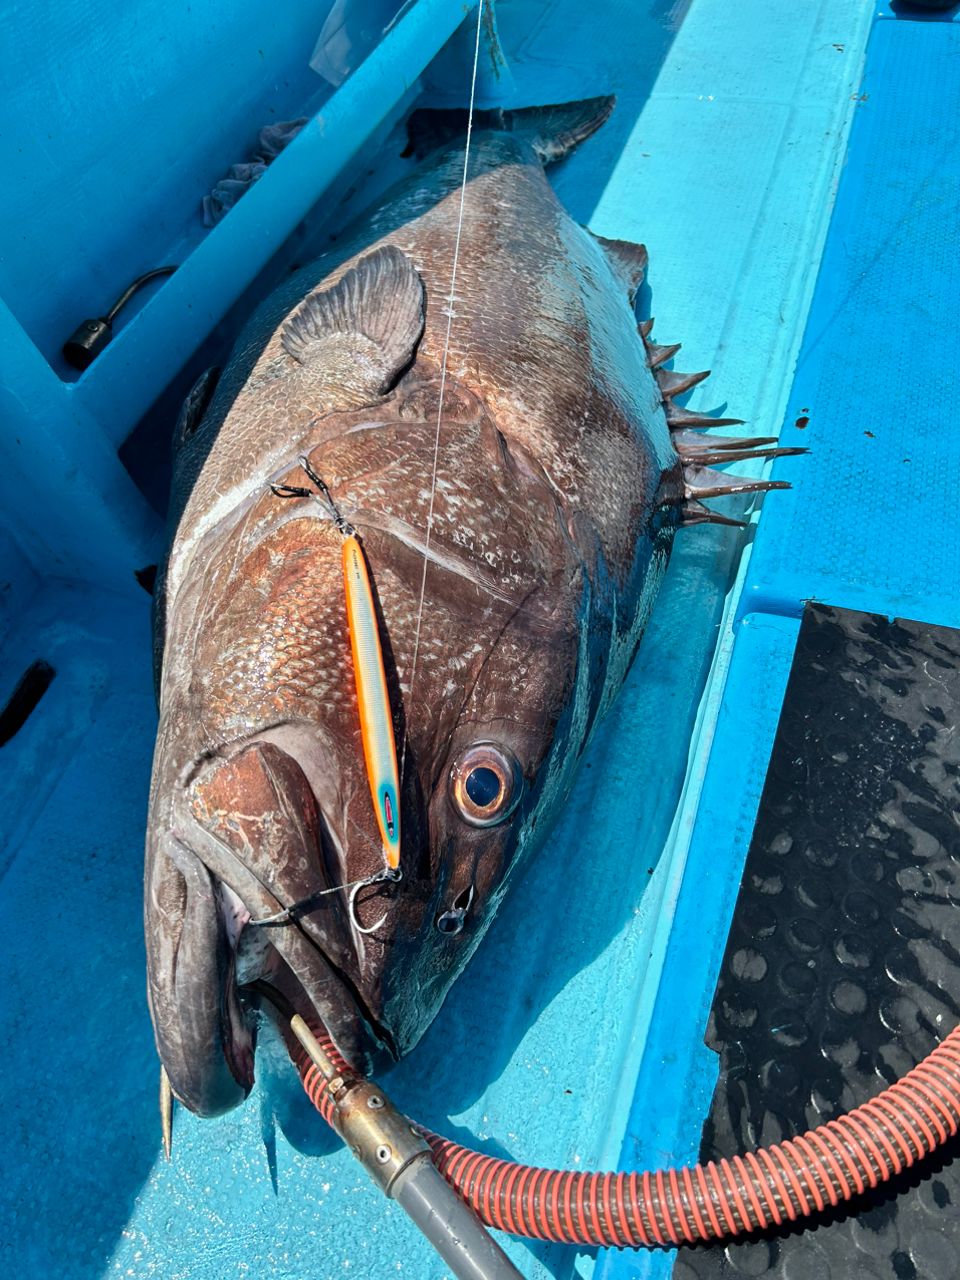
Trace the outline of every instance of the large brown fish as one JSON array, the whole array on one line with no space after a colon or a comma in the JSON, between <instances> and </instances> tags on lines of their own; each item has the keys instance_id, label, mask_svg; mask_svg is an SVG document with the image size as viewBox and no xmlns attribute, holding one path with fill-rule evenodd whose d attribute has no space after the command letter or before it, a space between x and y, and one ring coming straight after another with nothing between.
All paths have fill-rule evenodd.
<instances>
[{"instance_id":1,"label":"large brown fish","mask_svg":"<svg viewBox=\"0 0 960 1280\"><path fill-rule=\"evenodd\" d=\"M517 866L542 844L597 720L618 692L640 638L678 525L716 518L696 498L772 486L707 472L705 463L752 455L763 441L720 441L691 434L717 421L685 413L672 399L700 379L661 370L675 349L655 347L631 310L646 258L642 247L598 240L567 217L542 172L603 123L612 99L489 116L473 134L452 318L448 301L461 195L463 142L438 150L333 252L296 274L251 318L219 383L205 375L180 415L172 538L158 619L161 709L149 815L145 905L150 1003L160 1055L175 1093L191 1110L212 1115L240 1102L253 1080L253 1039L244 986L269 982L301 1011L316 1010L348 1058L361 1065L404 1054L417 1042L488 926ZM270 486L312 487L299 458L306 456L362 539L377 598L401 767L402 879L349 888L383 869L383 854L366 778L343 596L339 532L310 494L282 501ZM442 360L450 336L441 411Z\"/></svg>"}]
</instances>

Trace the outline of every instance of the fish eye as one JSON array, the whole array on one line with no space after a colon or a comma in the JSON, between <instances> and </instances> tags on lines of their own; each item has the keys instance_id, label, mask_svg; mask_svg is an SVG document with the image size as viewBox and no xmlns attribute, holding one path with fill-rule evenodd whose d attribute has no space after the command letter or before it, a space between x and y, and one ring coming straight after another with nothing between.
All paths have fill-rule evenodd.
<instances>
[{"instance_id":1,"label":"fish eye","mask_svg":"<svg viewBox=\"0 0 960 1280\"><path fill-rule=\"evenodd\" d=\"M486 827L495 825L505 820L514 809L522 791L522 778L517 760L509 750L492 742L481 742L472 745L458 758L450 773L450 793L453 806L464 821L473 826Z\"/></svg>"}]
</instances>

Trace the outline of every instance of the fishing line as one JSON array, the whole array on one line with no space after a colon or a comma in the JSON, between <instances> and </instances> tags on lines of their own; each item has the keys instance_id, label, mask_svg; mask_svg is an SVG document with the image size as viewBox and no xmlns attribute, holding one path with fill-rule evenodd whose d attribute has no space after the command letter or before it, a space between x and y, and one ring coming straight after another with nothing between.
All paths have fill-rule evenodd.
<instances>
[{"instance_id":1,"label":"fishing line","mask_svg":"<svg viewBox=\"0 0 960 1280\"><path fill-rule=\"evenodd\" d=\"M376 531L394 539L442 571L459 577L496 601L511 608L517 615L529 620L534 631L546 637L555 635L557 628L555 621L541 610L527 609L522 603L532 593L528 590L519 598L498 587L494 581L474 564L461 559L451 553L428 549L415 526L396 516L359 507L338 507L336 515L320 494L294 486L271 484L271 490L278 496L310 496L318 503L320 517L336 525L339 519L351 527ZM537 580L537 587L549 581L541 575Z\"/></svg>"},{"instance_id":2,"label":"fishing line","mask_svg":"<svg viewBox=\"0 0 960 1280\"><path fill-rule=\"evenodd\" d=\"M356 896L362 887L385 880L399 880L399 811L408 739L405 732L400 762L397 770L390 706L369 579L354 527L342 515L327 486L304 456L299 461L319 493L297 486L270 484L271 491L280 498L314 498L344 539L344 572L348 617L367 771L388 867L374 876L310 896L305 903L331 892L349 890L348 907L355 928L361 933L373 933L384 921L364 927L355 915ZM442 355L429 501L408 696L408 704L412 704L418 664L437 485L442 418L451 338L475 105L481 35L485 0L479 0L478 6L462 176L449 291L446 309L447 321ZM272 916L249 923L259 925L285 924L301 904L296 904ZM358 623L367 622L364 641L358 640ZM386 764L391 755L395 790ZM375 664L367 651L375 648L377 660ZM365 716L367 702L378 705Z\"/></svg>"},{"instance_id":3,"label":"fishing line","mask_svg":"<svg viewBox=\"0 0 960 1280\"><path fill-rule=\"evenodd\" d=\"M385 869L371 876L322 890L318 890L304 898L288 906L271 916L247 920L247 926L272 927L294 921L299 915L303 915L319 899L325 896L349 891L349 901L352 908L356 895L360 888L382 882L393 882L398 878L397 873L389 869ZM371 932L378 926L370 926L359 930L363 932Z\"/></svg>"},{"instance_id":4,"label":"fishing line","mask_svg":"<svg viewBox=\"0 0 960 1280\"><path fill-rule=\"evenodd\" d=\"M408 698L408 705L412 704L417 669L432 529L434 516L438 469L439 450L448 358L451 338L456 286L468 174L483 15L485 0L480 0L478 7L462 179L450 285L446 311L447 323L441 365L441 372L429 502L422 575L420 589ZM403 782L405 760L409 734L405 732L399 770L401 790Z\"/></svg>"}]
</instances>

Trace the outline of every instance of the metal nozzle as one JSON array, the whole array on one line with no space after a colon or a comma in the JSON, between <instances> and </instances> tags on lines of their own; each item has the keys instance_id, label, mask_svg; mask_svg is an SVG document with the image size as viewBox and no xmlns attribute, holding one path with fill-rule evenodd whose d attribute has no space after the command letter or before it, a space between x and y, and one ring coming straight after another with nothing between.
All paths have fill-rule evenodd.
<instances>
[{"instance_id":1,"label":"metal nozzle","mask_svg":"<svg viewBox=\"0 0 960 1280\"><path fill-rule=\"evenodd\" d=\"M430 1147L375 1083L350 1073L338 1070L300 1015L294 1015L290 1023L291 1029L326 1082L329 1096L334 1106L334 1122L340 1136L388 1196L393 1196L396 1182L412 1161L422 1158L430 1159Z\"/></svg>"},{"instance_id":2,"label":"metal nozzle","mask_svg":"<svg viewBox=\"0 0 960 1280\"><path fill-rule=\"evenodd\" d=\"M291 1030L327 1084L327 1093L334 1107L333 1121L338 1133L381 1188L405 1210L460 1280L522 1280L522 1277L468 1205L457 1194L434 1165L429 1145L377 1084L337 1068L299 1014L290 1019Z\"/></svg>"}]
</instances>

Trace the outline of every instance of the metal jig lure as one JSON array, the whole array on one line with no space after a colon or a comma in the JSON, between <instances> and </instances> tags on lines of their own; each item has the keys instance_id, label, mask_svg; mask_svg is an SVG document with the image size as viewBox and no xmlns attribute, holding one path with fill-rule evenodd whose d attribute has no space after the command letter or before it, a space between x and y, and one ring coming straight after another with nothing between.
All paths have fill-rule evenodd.
<instances>
[{"instance_id":1,"label":"metal jig lure","mask_svg":"<svg viewBox=\"0 0 960 1280\"><path fill-rule=\"evenodd\" d=\"M342 539L342 562L346 607L364 757L372 801L381 838L388 878L399 879L400 839L399 779L393 722L376 611L367 564L356 530L341 514L326 484L304 456L299 461L317 491L295 486L271 485L272 490L279 498L314 497L321 501L328 510Z\"/></svg>"}]
</instances>

